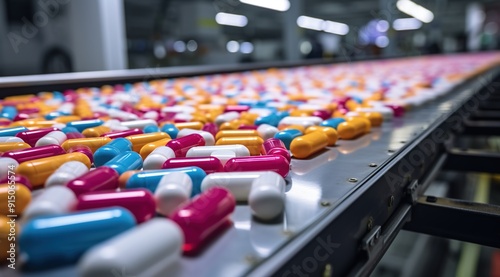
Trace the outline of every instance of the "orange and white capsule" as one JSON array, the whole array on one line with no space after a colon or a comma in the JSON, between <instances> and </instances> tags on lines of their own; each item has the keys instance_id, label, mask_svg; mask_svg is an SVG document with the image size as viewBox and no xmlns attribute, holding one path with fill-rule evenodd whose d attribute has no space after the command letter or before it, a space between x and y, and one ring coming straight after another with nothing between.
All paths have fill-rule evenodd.
<instances>
[{"instance_id":1,"label":"orange and white capsule","mask_svg":"<svg viewBox=\"0 0 500 277\"><path fill-rule=\"evenodd\" d=\"M31 200L31 192L26 186L19 184L0 184L0 215L21 215L30 202Z\"/></svg>"},{"instance_id":2,"label":"orange and white capsule","mask_svg":"<svg viewBox=\"0 0 500 277\"><path fill-rule=\"evenodd\" d=\"M138 153L140 153L142 147L149 143L155 142L163 139L167 139L171 137L167 133L163 132L153 132L155 133L150 133L134 135L126 137L132 144L132 150Z\"/></svg>"},{"instance_id":3,"label":"orange and white capsule","mask_svg":"<svg viewBox=\"0 0 500 277\"><path fill-rule=\"evenodd\" d=\"M83 130L82 134L86 137L99 137L107 133L111 132L111 128L107 126L101 125L102 126L88 128L84 130Z\"/></svg>"},{"instance_id":4,"label":"orange and white capsule","mask_svg":"<svg viewBox=\"0 0 500 277\"><path fill-rule=\"evenodd\" d=\"M250 137L222 137L221 139L217 140L216 145L231 145L240 144L245 146L249 150L250 154L250 155L255 156L260 155L262 148L263 143L263 139L258 136L252 136Z\"/></svg>"},{"instance_id":5,"label":"orange and white capsule","mask_svg":"<svg viewBox=\"0 0 500 277\"><path fill-rule=\"evenodd\" d=\"M300 159L307 158L317 152L325 148L328 144L329 140L327 136L324 132L320 131L315 131L310 133L303 136L298 137L293 140L290 145L290 149L293 156Z\"/></svg>"},{"instance_id":6,"label":"orange and white capsule","mask_svg":"<svg viewBox=\"0 0 500 277\"><path fill-rule=\"evenodd\" d=\"M77 146L83 145L89 147L93 154L98 148L99 148L108 143L112 140L111 139L107 137L97 137L93 138L85 138L69 139L67 140L61 145L64 150L67 151L71 148Z\"/></svg>"},{"instance_id":7,"label":"orange and white capsule","mask_svg":"<svg viewBox=\"0 0 500 277\"><path fill-rule=\"evenodd\" d=\"M170 138L167 138L163 139L149 143L148 143L142 147L139 153L143 159L144 159L156 149L159 147L166 146L166 144L172 139Z\"/></svg>"},{"instance_id":8,"label":"orange and white capsule","mask_svg":"<svg viewBox=\"0 0 500 277\"><path fill-rule=\"evenodd\" d=\"M328 146L334 146L336 143L338 139L338 135L337 131L333 128L325 126L311 126L305 130L305 134L308 134L317 131L323 132L328 138Z\"/></svg>"},{"instance_id":9,"label":"orange and white capsule","mask_svg":"<svg viewBox=\"0 0 500 277\"><path fill-rule=\"evenodd\" d=\"M28 144L24 142L4 142L0 143L0 152L5 152L15 150L17 150L30 148L32 147Z\"/></svg>"},{"instance_id":10,"label":"orange and white capsule","mask_svg":"<svg viewBox=\"0 0 500 277\"><path fill-rule=\"evenodd\" d=\"M218 140L224 137L238 137L255 136L259 136L259 134L257 130L220 130L216 135L215 139Z\"/></svg>"},{"instance_id":11,"label":"orange and white capsule","mask_svg":"<svg viewBox=\"0 0 500 277\"><path fill-rule=\"evenodd\" d=\"M192 129L198 130L202 130L204 124L202 122L198 121L194 121L192 122L188 122L176 123L174 124L177 129L180 130L187 128Z\"/></svg>"}]
</instances>

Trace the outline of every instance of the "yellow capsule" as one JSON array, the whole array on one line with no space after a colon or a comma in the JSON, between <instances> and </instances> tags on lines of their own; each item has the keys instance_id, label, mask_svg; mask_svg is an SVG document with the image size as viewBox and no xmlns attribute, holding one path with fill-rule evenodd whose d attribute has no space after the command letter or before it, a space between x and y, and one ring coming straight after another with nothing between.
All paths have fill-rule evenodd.
<instances>
[{"instance_id":1,"label":"yellow capsule","mask_svg":"<svg viewBox=\"0 0 500 277\"><path fill-rule=\"evenodd\" d=\"M96 137L92 138L83 138L69 139L64 142L61 146L65 151L67 151L71 148L78 145L84 145L90 148L93 154L99 147L100 147L110 142L111 140L110 138L106 137Z\"/></svg>"},{"instance_id":2,"label":"yellow capsule","mask_svg":"<svg viewBox=\"0 0 500 277\"><path fill-rule=\"evenodd\" d=\"M349 117L345 118L347 122L355 121L359 121L362 122L363 126L363 133L369 133L371 129L371 123L368 119L364 117L360 117L356 116L357 117Z\"/></svg>"},{"instance_id":3,"label":"yellow capsule","mask_svg":"<svg viewBox=\"0 0 500 277\"><path fill-rule=\"evenodd\" d=\"M255 136L259 136L257 130L221 130L216 134L216 138L215 136L216 141L224 137L236 137Z\"/></svg>"},{"instance_id":4,"label":"yellow capsule","mask_svg":"<svg viewBox=\"0 0 500 277\"><path fill-rule=\"evenodd\" d=\"M101 125L102 126L88 128L84 130L83 130L82 134L86 137L88 138L91 137L98 137L111 131L111 128Z\"/></svg>"},{"instance_id":5,"label":"yellow capsule","mask_svg":"<svg viewBox=\"0 0 500 277\"><path fill-rule=\"evenodd\" d=\"M26 177L34 187L41 186L43 185L48 177L63 164L69 161L79 161L85 164L90 169L91 163L88 157L84 154L77 152L72 153L64 154L51 157L38 159L27 161L22 163L17 167L16 172Z\"/></svg>"},{"instance_id":6,"label":"yellow capsule","mask_svg":"<svg viewBox=\"0 0 500 277\"><path fill-rule=\"evenodd\" d=\"M201 122L203 124L207 123L207 121L208 121L206 116L202 115L193 115L193 116L192 120L194 121Z\"/></svg>"},{"instance_id":7,"label":"yellow capsule","mask_svg":"<svg viewBox=\"0 0 500 277\"><path fill-rule=\"evenodd\" d=\"M377 112L366 112L362 113L362 116L368 119L370 122L372 126L377 127L381 126L383 122L383 117L381 113Z\"/></svg>"},{"instance_id":8,"label":"yellow capsule","mask_svg":"<svg viewBox=\"0 0 500 277\"><path fill-rule=\"evenodd\" d=\"M298 130L302 133L306 132L305 131L305 127L301 125L284 125L279 128L279 130L286 130L293 129Z\"/></svg>"},{"instance_id":9,"label":"yellow capsule","mask_svg":"<svg viewBox=\"0 0 500 277\"><path fill-rule=\"evenodd\" d=\"M346 101L346 103L345 104L347 108L351 111L355 111L360 105L355 101L351 99L351 100Z\"/></svg>"},{"instance_id":10,"label":"yellow capsule","mask_svg":"<svg viewBox=\"0 0 500 277\"><path fill-rule=\"evenodd\" d=\"M203 128L203 123L198 121L191 121L193 122L188 122L176 123L174 124L177 129L180 130L187 128L191 129L200 130Z\"/></svg>"},{"instance_id":11,"label":"yellow capsule","mask_svg":"<svg viewBox=\"0 0 500 277\"><path fill-rule=\"evenodd\" d=\"M9 125L12 127L20 126L29 127L39 126L42 127L50 127L57 123L56 121L52 120L48 120L37 118L35 119L29 119L17 121Z\"/></svg>"},{"instance_id":12,"label":"yellow capsule","mask_svg":"<svg viewBox=\"0 0 500 277\"><path fill-rule=\"evenodd\" d=\"M0 259L2 264L10 255L9 250L15 254L16 249L15 248L15 243L12 238L8 244L10 234L14 234L14 239L18 232L18 224L14 223L16 219L9 218L0 214L0 241L3 243L0 243ZM11 246L14 246L13 249L11 249Z\"/></svg>"},{"instance_id":13,"label":"yellow capsule","mask_svg":"<svg viewBox=\"0 0 500 277\"><path fill-rule=\"evenodd\" d=\"M240 119L248 121L250 124L248 125L253 125L253 124L258 117L259 117L259 114L244 112L243 111L240 115Z\"/></svg>"},{"instance_id":14,"label":"yellow capsule","mask_svg":"<svg viewBox=\"0 0 500 277\"><path fill-rule=\"evenodd\" d=\"M53 120L59 123L68 123L73 121L77 121L81 120L81 117L72 115L68 115L70 116L59 116Z\"/></svg>"},{"instance_id":15,"label":"yellow capsule","mask_svg":"<svg viewBox=\"0 0 500 277\"><path fill-rule=\"evenodd\" d=\"M144 160L152 151L161 146L166 146L166 144L172 139L170 138L167 138L163 139L149 143L146 144L141 148L139 153Z\"/></svg>"},{"instance_id":16,"label":"yellow capsule","mask_svg":"<svg viewBox=\"0 0 500 277\"><path fill-rule=\"evenodd\" d=\"M315 131L310 133L303 136L298 137L293 140L290 145L290 150L293 156L297 158L302 159L309 157L315 153L316 153L324 148L328 145L329 140L327 136L324 132L320 131Z\"/></svg>"},{"instance_id":17,"label":"yellow capsule","mask_svg":"<svg viewBox=\"0 0 500 277\"><path fill-rule=\"evenodd\" d=\"M20 215L22 214L24 210L31 200L31 192L26 186L19 184L0 184L0 215L7 215L11 214Z\"/></svg>"},{"instance_id":18,"label":"yellow capsule","mask_svg":"<svg viewBox=\"0 0 500 277\"><path fill-rule=\"evenodd\" d=\"M338 125L337 130L339 137L342 139L348 140L356 138L364 133L365 128L365 124L363 121L355 120L356 121L343 122Z\"/></svg>"},{"instance_id":19,"label":"yellow capsule","mask_svg":"<svg viewBox=\"0 0 500 277\"><path fill-rule=\"evenodd\" d=\"M0 152L5 152L13 150L18 150L23 149L30 148L32 147L28 144L24 142L3 142L5 143L0 143Z\"/></svg>"},{"instance_id":20,"label":"yellow capsule","mask_svg":"<svg viewBox=\"0 0 500 277\"><path fill-rule=\"evenodd\" d=\"M338 135L337 131L333 128L324 126L310 126L305 130L305 134L308 134L317 131L323 132L328 138L328 146L334 146L336 143L338 139Z\"/></svg>"},{"instance_id":21,"label":"yellow capsule","mask_svg":"<svg viewBox=\"0 0 500 277\"><path fill-rule=\"evenodd\" d=\"M315 110L294 110L290 112L290 116L311 116L314 111Z\"/></svg>"},{"instance_id":22,"label":"yellow capsule","mask_svg":"<svg viewBox=\"0 0 500 277\"><path fill-rule=\"evenodd\" d=\"M217 139L216 145L229 145L240 144L245 146L249 149L250 155L251 155L255 156L260 155L262 148L263 140L261 137L257 136L248 136L246 137L223 137L218 140Z\"/></svg>"},{"instance_id":23,"label":"yellow capsule","mask_svg":"<svg viewBox=\"0 0 500 277\"><path fill-rule=\"evenodd\" d=\"M33 98L37 96L33 94L28 94L26 95L8 96L3 99L6 101L29 101Z\"/></svg>"},{"instance_id":24,"label":"yellow capsule","mask_svg":"<svg viewBox=\"0 0 500 277\"><path fill-rule=\"evenodd\" d=\"M237 130L242 123L240 120L231 120L233 121L223 123L219 126L219 130Z\"/></svg>"},{"instance_id":25,"label":"yellow capsule","mask_svg":"<svg viewBox=\"0 0 500 277\"><path fill-rule=\"evenodd\" d=\"M134 135L126 137L132 144L132 150L138 153L140 153L142 147L149 143L158 141L164 139L170 138L170 137L167 133L163 132L153 132L155 133L150 133Z\"/></svg>"}]
</instances>

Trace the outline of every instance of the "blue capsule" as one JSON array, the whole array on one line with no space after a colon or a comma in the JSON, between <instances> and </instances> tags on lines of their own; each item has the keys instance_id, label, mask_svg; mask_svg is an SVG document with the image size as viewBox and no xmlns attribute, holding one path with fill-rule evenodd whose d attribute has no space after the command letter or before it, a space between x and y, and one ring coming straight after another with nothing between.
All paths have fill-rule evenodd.
<instances>
[{"instance_id":1,"label":"blue capsule","mask_svg":"<svg viewBox=\"0 0 500 277\"><path fill-rule=\"evenodd\" d=\"M280 118L277 114L273 113L266 116L257 118L254 124L258 126L258 125L265 124L271 125L275 127L277 127L281 119Z\"/></svg>"},{"instance_id":2,"label":"blue capsule","mask_svg":"<svg viewBox=\"0 0 500 277\"><path fill-rule=\"evenodd\" d=\"M18 113L16 108L12 106L4 106L0 112L0 117L9 119L10 120L14 120L17 114Z\"/></svg>"},{"instance_id":3,"label":"blue capsule","mask_svg":"<svg viewBox=\"0 0 500 277\"><path fill-rule=\"evenodd\" d=\"M320 123L320 126L330 127L336 129L337 129L338 125L341 123L345 122L345 119L341 118L329 118L331 119L324 120L324 121Z\"/></svg>"},{"instance_id":4,"label":"blue capsule","mask_svg":"<svg viewBox=\"0 0 500 277\"><path fill-rule=\"evenodd\" d=\"M149 171L145 171L132 175L128 180L126 184L126 189L135 188L145 188L149 190L154 193L160 181L163 176L173 172L183 172L189 175L193 183L192 196L198 195L201 191L201 184L203 180L206 176L206 173L200 168L196 166L189 166L191 167L186 167L170 169L153 170Z\"/></svg>"},{"instance_id":5,"label":"blue capsule","mask_svg":"<svg viewBox=\"0 0 500 277\"><path fill-rule=\"evenodd\" d=\"M81 132L86 129L89 128L93 127L97 127L105 123L104 122L104 121L100 119L91 119L89 120L85 120L75 121L67 123L66 127L72 127L76 128L79 132Z\"/></svg>"},{"instance_id":6,"label":"blue capsule","mask_svg":"<svg viewBox=\"0 0 500 277\"><path fill-rule=\"evenodd\" d=\"M166 133L173 139L177 138L177 135L179 131L177 127L173 124L171 124L170 123L162 126L161 131Z\"/></svg>"},{"instance_id":7,"label":"blue capsule","mask_svg":"<svg viewBox=\"0 0 500 277\"><path fill-rule=\"evenodd\" d=\"M117 138L99 148L95 152L93 157L94 159L94 163L96 167L101 166L120 154L126 151L132 151L132 143L128 139L122 138Z\"/></svg>"},{"instance_id":8,"label":"blue capsule","mask_svg":"<svg viewBox=\"0 0 500 277\"><path fill-rule=\"evenodd\" d=\"M293 139L295 139L295 138L303 135L301 131L296 129L289 129L287 130L281 131L275 134L274 138L276 138L282 141L287 149L290 149L290 145Z\"/></svg>"},{"instance_id":9,"label":"blue capsule","mask_svg":"<svg viewBox=\"0 0 500 277\"><path fill-rule=\"evenodd\" d=\"M143 165L143 161L141 157L138 153L131 151L125 151L116 156L104 164L103 166L106 166L112 168L117 171L119 175L123 174L125 171L141 169Z\"/></svg>"},{"instance_id":10,"label":"blue capsule","mask_svg":"<svg viewBox=\"0 0 500 277\"><path fill-rule=\"evenodd\" d=\"M66 134L71 133L81 133L74 127L63 127L61 130L62 132Z\"/></svg>"},{"instance_id":11,"label":"blue capsule","mask_svg":"<svg viewBox=\"0 0 500 277\"><path fill-rule=\"evenodd\" d=\"M37 269L48 268L66 264L75 263L85 251L92 247L121 233L132 228L136 225L136 221L131 212L123 208L106 208L54 216L46 216L37 218L27 222L23 227L19 239L19 243L21 255L26 256L27 260L26 266L31 269Z\"/></svg>"},{"instance_id":12,"label":"blue capsule","mask_svg":"<svg viewBox=\"0 0 500 277\"><path fill-rule=\"evenodd\" d=\"M143 133L151 133L160 132L160 128L157 125L153 124L148 124L150 125L146 125L143 129Z\"/></svg>"},{"instance_id":13,"label":"blue capsule","mask_svg":"<svg viewBox=\"0 0 500 277\"><path fill-rule=\"evenodd\" d=\"M55 112L51 112L46 115L45 114L45 119L50 120L54 119L58 117L62 116L62 113L58 111L53 111Z\"/></svg>"},{"instance_id":14,"label":"blue capsule","mask_svg":"<svg viewBox=\"0 0 500 277\"><path fill-rule=\"evenodd\" d=\"M15 135L21 132L28 131L27 127L19 126L18 127L14 127L2 128L0 130L0 137L7 136L17 136Z\"/></svg>"}]
</instances>

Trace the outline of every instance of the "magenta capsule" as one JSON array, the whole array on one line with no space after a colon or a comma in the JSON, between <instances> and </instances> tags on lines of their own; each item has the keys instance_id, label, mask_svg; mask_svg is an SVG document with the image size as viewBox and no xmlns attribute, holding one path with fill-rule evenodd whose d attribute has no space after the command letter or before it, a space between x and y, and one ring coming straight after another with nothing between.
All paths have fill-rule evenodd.
<instances>
[{"instance_id":1,"label":"magenta capsule","mask_svg":"<svg viewBox=\"0 0 500 277\"><path fill-rule=\"evenodd\" d=\"M75 145L68 149L67 153L79 152L85 155L89 158L90 162L93 163L93 153L89 146L83 145Z\"/></svg>"},{"instance_id":2,"label":"magenta capsule","mask_svg":"<svg viewBox=\"0 0 500 277\"><path fill-rule=\"evenodd\" d=\"M191 255L195 254L207 243L231 225L230 215L234 211L236 203L234 196L226 189L221 187L214 187L201 194L191 202L175 211L170 218L177 223L184 233L184 240L183 250L186 255Z\"/></svg>"},{"instance_id":3,"label":"magenta capsule","mask_svg":"<svg viewBox=\"0 0 500 277\"><path fill-rule=\"evenodd\" d=\"M76 195L94 191L113 190L117 189L119 185L118 181L119 175L115 170L109 167L102 166L90 171L79 177L70 181L66 186L72 190Z\"/></svg>"},{"instance_id":4,"label":"magenta capsule","mask_svg":"<svg viewBox=\"0 0 500 277\"><path fill-rule=\"evenodd\" d=\"M257 130L258 126L252 125L241 125L237 128L240 130Z\"/></svg>"},{"instance_id":5,"label":"magenta capsule","mask_svg":"<svg viewBox=\"0 0 500 277\"><path fill-rule=\"evenodd\" d=\"M66 154L65 150L59 145L52 144L52 145L41 146L37 147L23 149L8 151L3 153L1 157L8 157L14 159L19 163L32 160Z\"/></svg>"},{"instance_id":6,"label":"magenta capsule","mask_svg":"<svg viewBox=\"0 0 500 277\"><path fill-rule=\"evenodd\" d=\"M229 159L226 163L224 167L224 171L228 172L253 171L273 171L279 174L283 177L285 177L289 174L290 167L289 163L286 158L280 155L262 155L264 156L259 156L237 157Z\"/></svg>"},{"instance_id":7,"label":"magenta capsule","mask_svg":"<svg viewBox=\"0 0 500 277\"><path fill-rule=\"evenodd\" d=\"M53 131L59 131L59 129L54 127L50 127L48 128L44 128L26 131L16 134L16 136L22 139L31 146L34 147L37 141L42 137Z\"/></svg>"},{"instance_id":8,"label":"magenta capsule","mask_svg":"<svg viewBox=\"0 0 500 277\"><path fill-rule=\"evenodd\" d=\"M279 139L275 138L271 138L266 140L263 144L264 153L268 155L280 155L286 158L289 163L291 161L291 157L290 153L286 148L286 147L283 142Z\"/></svg>"},{"instance_id":9,"label":"magenta capsule","mask_svg":"<svg viewBox=\"0 0 500 277\"><path fill-rule=\"evenodd\" d=\"M218 126L214 123L207 123L203 126L202 130L205 131L209 132L211 134L215 137L218 131Z\"/></svg>"},{"instance_id":10,"label":"magenta capsule","mask_svg":"<svg viewBox=\"0 0 500 277\"><path fill-rule=\"evenodd\" d=\"M386 106L392 109L395 117L402 117L404 115L405 111L404 107L398 105L386 104Z\"/></svg>"},{"instance_id":11,"label":"magenta capsule","mask_svg":"<svg viewBox=\"0 0 500 277\"><path fill-rule=\"evenodd\" d=\"M132 129L123 131L117 131L109 132L105 134L101 135L101 137L107 137L113 139L120 138L124 138L128 136L134 135L143 134L143 130L142 130L138 128L134 128L136 129Z\"/></svg>"},{"instance_id":12,"label":"magenta capsule","mask_svg":"<svg viewBox=\"0 0 500 277\"><path fill-rule=\"evenodd\" d=\"M6 176L6 177L0 180L0 184L5 184L14 182L16 184L21 184L28 188L30 190L34 189L33 188L30 182L25 176L18 174L16 174L14 178L9 180L9 179L7 178L11 176Z\"/></svg>"},{"instance_id":13,"label":"magenta capsule","mask_svg":"<svg viewBox=\"0 0 500 277\"><path fill-rule=\"evenodd\" d=\"M68 132L70 133L66 133L67 139L72 139L85 138L85 137L82 133L78 132Z\"/></svg>"},{"instance_id":14,"label":"magenta capsule","mask_svg":"<svg viewBox=\"0 0 500 277\"><path fill-rule=\"evenodd\" d=\"M18 110L18 113L33 114L39 113L41 111L37 108L24 108L26 109L22 109Z\"/></svg>"},{"instance_id":15,"label":"magenta capsule","mask_svg":"<svg viewBox=\"0 0 500 277\"><path fill-rule=\"evenodd\" d=\"M323 120L327 120L327 119L331 118L332 114L329 112L325 110L317 110L315 111L310 115L315 116L322 118Z\"/></svg>"},{"instance_id":16,"label":"magenta capsule","mask_svg":"<svg viewBox=\"0 0 500 277\"><path fill-rule=\"evenodd\" d=\"M166 145L166 146L171 148L174 152L176 156L177 157L185 157L188 150L193 147L198 146L205 146L205 142L202 136L199 134L194 133L183 137L170 140Z\"/></svg>"},{"instance_id":17,"label":"magenta capsule","mask_svg":"<svg viewBox=\"0 0 500 277\"><path fill-rule=\"evenodd\" d=\"M120 191L99 191L86 193L79 195L75 210L84 210L110 207L117 206L122 207L130 211L135 217L137 222L140 223L147 221L155 216L156 208L155 200L153 195L149 190L140 188L138 189L132 189Z\"/></svg>"},{"instance_id":18,"label":"magenta capsule","mask_svg":"<svg viewBox=\"0 0 500 277\"><path fill-rule=\"evenodd\" d=\"M28 119L31 117L29 114L25 113L19 113L14 117L13 121L18 121Z\"/></svg>"},{"instance_id":19,"label":"magenta capsule","mask_svg":"<svg viewBox=\"0 0 500 277\"><path fill-rule=\"evenodd\" d=\"M248 111L250 108L250 106L242 105L227 105L224 111L224 113L231 112L237 112L239 113Z\"/></svg>"},{"instance_id":20,"label":"magenta capsule","mask_svg":"<svg viewBox=\"0 0 500 277\"><path fill-rule=\"evenodd\" d=\"M211 157L200 157L172 158L165 161L162 167L164 169L168 169L185 167L192 166L197 166L204 170L206 174L217 172L223 172L224 170L221 162L218 158L209 156Z\"/></svg>"}]
</instances>

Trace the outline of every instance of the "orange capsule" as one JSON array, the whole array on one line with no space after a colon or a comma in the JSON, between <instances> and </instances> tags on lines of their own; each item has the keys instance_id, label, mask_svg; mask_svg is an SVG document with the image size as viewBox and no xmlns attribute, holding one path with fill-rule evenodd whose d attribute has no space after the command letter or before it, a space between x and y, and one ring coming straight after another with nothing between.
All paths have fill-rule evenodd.
<instances>
[{"instance_id":1,"label":"orange capsule","mask_svg":"<svg viewBox=\"0 0 500 277\"><path fill-rule=\"evenodd\" d=\"M260 155L261 149L262 151L263 140L261 137L257 136L248 136L246 137L223 137L218 140L217 139L216 145L230 145L239 144L243 145L247 147L250 153L250 155L257 156L255 155Z\"/></svg>"},{"instance_id":2,"label":"orange capsule","mask_svg":"<svg viewBox=\"0 0 500 277\"><path fill-rule=\"evenodd\" d=\"M0 152L4 152L14 150L18 150L23 149L30 148L32 147L28 144L24 142L3 142L5 143L0 143Z\"/></svg>"},{"instance_id":3,"label":"orange capsule","mask_svg":"<svg viewBox=\"0 0 500 277\"><path fill-rule=\"evenodd\" d=\"M14 223L16 219L9 218L0 214L0 241L3 243L0 243L0 259L3 263L6 259L10 257L11 253L16 254L15 244L13 240L18 231L18 224ZM14 238L13 236L10 240L11 234L14 234ZM7 241L12 241L8 243Z\"/></svg>"},{"instance_id":4,"label":"orange capsule","mask_svg":"<svg viewBox=\"0 0 500 277\"><path fill-rule=\"evenodd\" d=\"M23 95L7 96L3 99L6 101L29 101L33 98L37 96L33 94L26 94L28 95Z\"/></svg>"},{"instance_id":5,"label":"orange capsule","mask_svg":"<svg viewBox=\"0 0 500 277\"><path fill-rule=\"evenodd\" d=\"M28 128L29 127L41 127L39 128L51 127L55 124L58 123L54 120L36 119L25 119L27 120L22 120L14 122L10 125L10 127L23 126Z\"/></svg>"},{"instance_id":6,"label":"orange capsule","mask_svg":"<svg viewBox=\"0 0 500 277\"><path fill-rule=\"evenodd\" d=\"M364 112L366 113L362 113L362 116L366 118L370 121L372 126L377 127L381 126L383 122L383 117L381 113L377 112Z\"/></svg>"},{"instance_id":7,"label":"orange capsule","mask_svg":"<svg viewBox=\"0 0 500 277\"><path fill-rule=\"evenodd\" d=\"M363 135L366 125L363 121L355 120L356 121L343 122L338 125L337 130L339 137L342 139L348 140L356 138L359 136Z\"/></svg>"},{"instance_id":8,"label":"orange capsule","mask_svg":"<svg viewBox=\"0 0 500 277\"><path fill-rule=\"evenodd\" d=\"M314 111L315 110L294 110L290 112L290 116L311 116Z\"/></svg>"},{"instance_id":9,"label":"orange capsule","mask_svg":"<svg viewBox=\"0 0 500 277\"><path fill-rule=\"evenodd\" d=\"M155 133L150 133L134 135L126 137L132 144L132 150L138 153L140 153L142 147L149 143L155 142L164 139L170 139L170 137L167 133L163 132L153 132Z\"/></svg>"},{"instance_id":10,"label":"orange capsule","mask_svg":"<svg viewBox=\"0 0 500 277\"><path fill-rule=\"evenodd\" d=\"M259 132L258 134L257 130L222 130L217 133L215 139L217 140L216 141L224 137L236 137L255 136L259 136Z\"/></svg>"},{"instance_id":11,"label":"orange capsule","mask_svg":"<svg viewBox=\"0 0 500 277\"><path fill-rule=\"evenodd\" d=\"M188 122L176 123L174 124L177 129L180 130L186 128L198 130L201 130L203 127L203 123L198 121L191 121L193 122Z\"/></svg>"},{"instance_id":12,"label":"orange capsule","mask_svg":"<svg viewBox=\"0 0 500 277\"><path fill-rule=\"evenodd\" d=\"M308 134L317 131L323 132L328 138L328 146L334 146L336 143L338 139L338 135L337 130L334 129L334 128L323 126L310 126L305 130L305 134Z\"/></svg>"},{"instance_id":13,"label":"orange capsule","mask_svg":"<svg viewBox=\"0 0 500 277\"><path fill-rule=\"evenodd\" d=\"M362 122L363 126L363 133L369 133L371 129L371 123L367 118L363 117L360 117L356 116L354 117L347 117L346 120L348 122L353 121L357 121Z\"/></svg>"},{"instance_id":14,"label":"orange capsule","mask_svg":"<svg viewBox=\"0 0 500 277\"><path fill-rule=\"evenodd\" d=\"M26 186L19 184L0 184L0 215L10 215L12 214L21 215L24 210L27 206L31 200L31 192Z\"/></svg>"},{"instance_id":15,"label":"orange capsule","mask_svg":"<svg viewBox=\"0 0 500 277\"><path fill-rule=\"evenodd\" d=\"M306 132L305 131L305 127L301 125L284 125L279 129L280 131L292 129L298 130L302 133Z\"/></svg>"},{"instance_id":16,"label":"orange capsule","mask_svg":"<svg viewBox=\"0 0 500 277\"><path fill-rule=\"evenodd\" d=\"M91 137L98 137L111 131L111 128L101 125L102 126L88 128L84 130L83 130L82 134L86 137L88 138Z\"/></svg>"},{"instance_id":17,"label":"orange capsule","mask_svg":"<svg viewBox=\"0 0 500 277\"><path fill-rule=\"evenodd\" d=\"M293 140L290 145L290 150L293 156L297 158L302 159L307 158L321 150L325 148L328 144L329 140L327 136L324 132L320 131L315 131L310 133L303 136L298 137Z\"/></svg>"},{"instance_id":18,"label":"orange capsule","mask_svg":"<svg viewBox=\"0 0 500 277\"><path fill-rule=\"evenodd\" d=\"M110 138L106 137L95 137L91 138L85 138L69 139L67 140L61 145L64 150L67 151L71 148L78 145L84 145L90 148L93 154L99 147L100 147L110 142L111 140Z\"/></svg>"},{"instance_id":19,"label":"orange capsule","mask_svg":"<svg viewBox=\"0 0 500 277\"><path fill-rule=\"evenodd\" d=\"M56 118L54 118L54 122L55 121L59 123L68 123L74 121L80 121L82 117L70 115L68 116L60 116Z\"/></svg>"},{"instance_id":20,"label":"orange capsule","mask_svg":"<svg viewBox=\"0 0 500 277\"><path fill-rule=\"evenodd\" d=\"M233 120L231 121L222 123L219 127L219 130L237 130L242 123L240 120Z\"/></svg>"},{"instance_id":21,"label":"orange capsule","mask_svg":"<svg viewBox=\"0 0 500 277\"><path fill-rule=\"evenodd\" d=\"M245 121L249 122L249 125L253 125L255 121L259 116L259 114L252 113L246 112L242 112L240 115L240 119L243 120L247 120Z\"/></svg>"},{"instance_id":22,"label":"orange capsule","mask_svg":"<svg viewBox=\"0 0 500 277\"><path fill-rule=\"evenodd\" d=\"M171 139L172 138L167 138L163 139L149 143L146 144L141 148L139 153L144 160L152 151L161 146L165 146Z\"/></svg>"}]
</instances>

